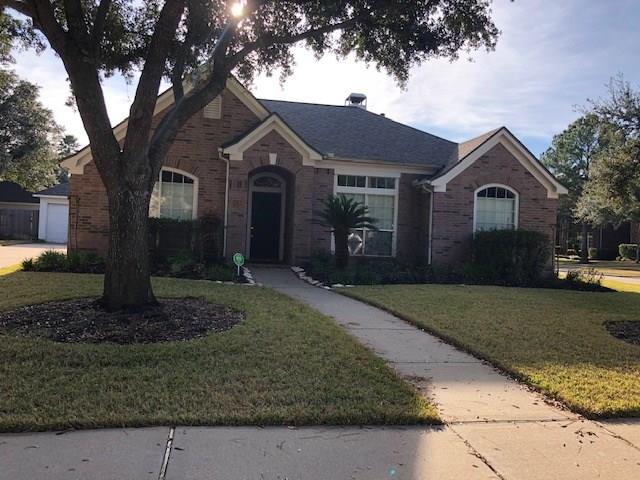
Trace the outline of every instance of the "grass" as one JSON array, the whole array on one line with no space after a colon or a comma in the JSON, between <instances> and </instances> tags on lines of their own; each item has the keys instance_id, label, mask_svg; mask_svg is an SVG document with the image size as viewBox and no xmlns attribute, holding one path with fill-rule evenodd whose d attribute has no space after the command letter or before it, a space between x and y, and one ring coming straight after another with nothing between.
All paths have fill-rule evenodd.
<instances>
[{"instance_id":1,"label":"grass","mask_svg":"<svg viewBox=\"0 0 640 480\"><path fill-rule=\"evenodd\" d=\"M618 340L610 335L601 324L607 320L627 320L640 321L640 295L625 293L600 293L542 289L528 289L482 286L424 285L398 286L354 287L344 293L386 309L493 363L536 388L563 402L571 409L592 418L640 416L640 347Z\"/></svg>"},{"instance_id":2,"label":"grass","mask_svg":"<svg viewBox=\"0 0 640 480\"><path fill-rule=\"evenodd\" d=\"M228 304L246 313L246 320L229 331L193 341L150 345L112 345L64 344L30 338L0 336L0 430L7 431L160 425L319 424L378 424L439 423L436 411L410 386L397 377L381 360L338 327L332 320L271 290L255 287L214 284L210 282L161 278L153 280L156 294L162 297L199 296L215 302ZM102 277L98 275L17 272L0 278L0 309L11 309L25 304L96 294L100 293Z\"/></svg>"}]
</instances>

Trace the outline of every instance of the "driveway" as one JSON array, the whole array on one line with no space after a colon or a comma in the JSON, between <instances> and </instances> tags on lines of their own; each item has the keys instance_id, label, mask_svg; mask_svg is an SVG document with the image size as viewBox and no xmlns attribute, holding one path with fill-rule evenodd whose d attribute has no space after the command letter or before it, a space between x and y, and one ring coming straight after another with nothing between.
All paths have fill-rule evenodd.
<instances>
[{"instance_id":1,"label":"driveway","mask_svg":"<svg viewBox=\"0 0 640 480\"><path fill-rule=\"evenodd\" d=\"M52 250L66 252L66 245L62 244L38 243L28 243L24 244L19 244L0 246L0 268L6 267L21 263L25 259L36 257L45 251Z\"/></svg>"}]
</instances>

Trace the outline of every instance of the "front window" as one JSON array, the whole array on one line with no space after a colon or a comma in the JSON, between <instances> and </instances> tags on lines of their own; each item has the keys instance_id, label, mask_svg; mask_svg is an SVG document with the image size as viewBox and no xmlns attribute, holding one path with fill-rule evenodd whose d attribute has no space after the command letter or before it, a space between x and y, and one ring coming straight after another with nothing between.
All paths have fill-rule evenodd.
<instances>
[{"instance_id":1,"label":"front window","mask_svg":"<svg viewBox=\"0 0 640 480\"><path fill-rule=\"evenodd\" d=\"M390 177L372 177L348 175L338 175L336 182L336 194L352 199L367 206L369 216L377 220L375 225L379 230L358 229L351 232L348 241L350 255L385 256L392 256L394 251L397 186L396 178Z\"/></svg>"},{"instance_id":2,"label":"front window","mask_svg":"<svg viewBox=\"0 0 640 480\"><path fill-rule=\"evenodd\" d=\"M154 187L151 198L150 205L150 217L170 218L182 220L189 220L195 218L195 211L197 191L195 187L196 179L185 172L181 172L173 169L163 168L160 173L159 178Z\"/></svg>"},{"instance_id":3,"label":"front window","mask_svg":"<svg viewBox=\"0 0 640 480\"><path fill-rule=\"evenodd\" d=\"M475 203L475 231L513 229L517 228L517 194L508 187L496 185L484 187L476 192Z\"/></svg>"}]
</instances>

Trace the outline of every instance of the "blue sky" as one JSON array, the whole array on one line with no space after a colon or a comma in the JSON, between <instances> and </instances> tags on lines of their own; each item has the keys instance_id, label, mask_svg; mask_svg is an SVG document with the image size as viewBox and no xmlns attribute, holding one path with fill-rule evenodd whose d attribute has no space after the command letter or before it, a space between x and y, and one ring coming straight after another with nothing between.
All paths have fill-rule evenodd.
<instances>
[{"instance_id":1,"label":"blue sky","mask_svg":"<svg viewBox=\"0 0 640 480\"><path fill-rule=\"evenodd\" d=\"M578 109L590 99L606 96L606 85L612 76L622 73L636 88L640 87L640 3L636 0L515 0L495 0L493 6L495 22L503 32L495 51L464 54L454 63L444 60L432 61L413 69L407 86L403 90L387 75L350 59L338 60L329 56L318 62L304 49L297 51L295 73L281 86L277 77L258 76L250 89L257 97L335 104L342 104L350 91L368 94L369 109L426 131L456 141L463 141L501 125L508 126L537 156L547 148L553 135L561 131L580 114ZM79 115L64 104L70 94L61 62L50 50L40 55L30 52L17 53L14 68L19 75L40 85L43 103L54 112L57 121L84 143L86 139ZM136 88L118 77L104 83L111 121L116 124L126 116Z\"/></svg>"}]
</instances>

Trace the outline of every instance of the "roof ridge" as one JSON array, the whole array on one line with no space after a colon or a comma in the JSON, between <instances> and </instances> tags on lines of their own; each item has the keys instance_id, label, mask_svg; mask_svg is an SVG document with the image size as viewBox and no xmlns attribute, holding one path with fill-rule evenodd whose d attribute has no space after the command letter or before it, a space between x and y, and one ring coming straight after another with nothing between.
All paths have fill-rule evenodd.
<instances>
[{"instance_id":1,"label":"roof ridge","mask_svg":"<svg viewBox=\"0 0 640 480\"><path fill-rule=\"evenodd\" d=\"M308 105L325 107L344 108L355 109L352 111L359 111L366 114L373 115L403 127L408 128L420 133L449 143L456 146L458 143L440 136L431 133L421 129L393 119L383 114L376 113L362 108L345 105L341 105L325 104L313 102L304 102L289 100L267 99L259 98L258 101L276 102L293 104Z\"/></svg>"}]
</instances>

